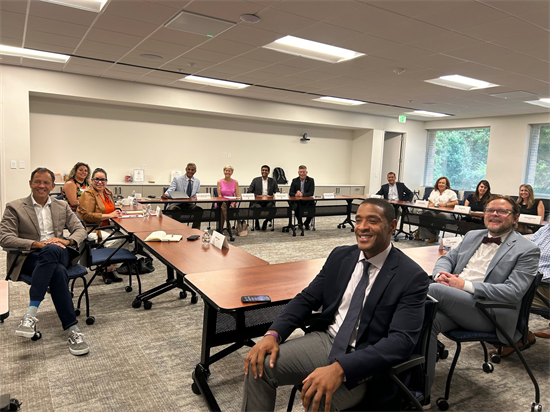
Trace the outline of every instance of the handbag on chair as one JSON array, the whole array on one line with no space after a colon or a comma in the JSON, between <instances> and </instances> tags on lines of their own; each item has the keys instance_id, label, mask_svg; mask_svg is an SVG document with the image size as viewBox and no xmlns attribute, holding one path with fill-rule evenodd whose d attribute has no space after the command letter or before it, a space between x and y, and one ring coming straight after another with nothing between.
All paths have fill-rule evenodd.
<instances>
[{"instance_id":1,"label":"handbag on chair","mask_svg":"<svg viewBox=\"0 0 550 412\"><path fill-rule=\"evenodd\" d=\"M243 236L243 237L248 235L248 228L249 226L245 220L240 220L239 222L238 220L236 227L238 237L239 236Z\"/></svg>"}]
</instances>

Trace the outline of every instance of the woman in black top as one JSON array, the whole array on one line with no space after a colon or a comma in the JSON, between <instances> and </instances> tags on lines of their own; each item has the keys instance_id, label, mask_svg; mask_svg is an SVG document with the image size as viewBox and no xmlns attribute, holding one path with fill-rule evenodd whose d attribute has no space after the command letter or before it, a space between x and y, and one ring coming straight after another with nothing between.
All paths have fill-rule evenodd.
<instances>
[{"instance_id":1,"label":"woman in black top","mask_svg":"<svg viewBox=\"0 0 550 412\"><path fill-rule=\"evenodd\" d=\"M487 180L483 180L478 183L476 188L475 193L469 195L464 203L465 206L469 206L473 212L484 212L484 206L488 203L492 196L489 182ZM483 217L473 216L465 216L462 220L469 222L479 223L483 223Z\"/></svg>"},{"instance_id":2,"label":"woman in black top","mask_svg":"<svg viewBox=\"0 0 550 412\"><path fill-rule=\"evenodd\" d=\"M544 219L545 210L543 202L540 200L536 200L534 195L534 191L531 185L527 184L522 184L519 189L519 194L517 202L520 207L520 214L537 215L541 217L541 223ZM518 225L518 231L521 233L533 233L532 229L527 225L520 223Z\"/></svg>"},{"instance_id":3,"label":"woman in black top","mask_svg":"<svg viewBox=\"0 0 550 412\"><path fill-rule=\"evenodd\" d=\"M76 211L79 201L79 199L85 189L86 190L90 185L90 170L88 165L79 161L70 171L67 182L64 185L62 189L63 200L69 203L72 210Z\"/></svg>"}]
</instances>

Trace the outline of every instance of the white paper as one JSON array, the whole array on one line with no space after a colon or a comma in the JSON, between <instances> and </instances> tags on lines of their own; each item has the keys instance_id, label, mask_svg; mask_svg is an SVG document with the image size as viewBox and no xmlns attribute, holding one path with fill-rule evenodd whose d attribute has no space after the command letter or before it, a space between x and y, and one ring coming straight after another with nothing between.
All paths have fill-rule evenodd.
<instances>
[{"instance_id":1,"label":"white paper","mask_svg":"<svg viewBox=\"0 0 550 412\"><path fill-rule=\"evenodd\" d=\"M534 224L540 224L541 220L541 217L537 215L533 215L521 214L519 216L519 222L523 223Z\"/></svg>"},{"instance_id":2,"label":"white paper","mask_svg":"<svg viewBox=\"0 0 550 412\"><path fill-rule=\"evenodd\" d=\"M217 249L222 249L223 247L228 248L229 246L228 242L225 236L220 233L216 231L213 231L210 242L210 244L214 245Z\"/></svg>"},{"instance_id":3,"label":"white paper","mask_svg":"<svg viewBox=\"0 0 550 412\"><path fill-rule=\"evenodd\" d=\"M196 199L199 200L210 200L212 198L210 193L197 193L196 195Z\"/></svg>"}]
</instances>

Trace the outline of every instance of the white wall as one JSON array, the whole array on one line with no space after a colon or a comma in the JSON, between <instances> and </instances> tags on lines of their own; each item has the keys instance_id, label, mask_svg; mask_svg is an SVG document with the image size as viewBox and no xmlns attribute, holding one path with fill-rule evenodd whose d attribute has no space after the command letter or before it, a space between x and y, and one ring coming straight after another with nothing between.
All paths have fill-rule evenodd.
<instances>
[{"instance_id":1,"label":"white wall","mask_svg":"<svg viewBox=\"0 0 550 412\"><path fill-rule=\"evenodd\" d=\"M488 152L486 179L491 183L491 192L501 194L518 195L518 188L524 182L526 171L527 154L529 149L529 141L530 125L537 124L550 123L550 113L538 114L459 120L433 121L424 123L426 129L468 128L483 127L490 127L490 136Z\"/></svg>"},{"instance_id":2,"label":"white wall","mask_svg":"<svg viewBox=\"0 0 550 412\"><path fill-rule=\"evenodd\" d=\"M222 95L12 66L3 66L0 75L4 100L11 103L2 105L3 131L0 188L2 203L28 194L28 181L31 167L49 159L49 167L64 173L75 161L84 160L96 167L100 161L110 173L110 180L119 179L131 169L147 165L146 180L165 181L173 168L181 169L187 161L197 162L201 180L208 184L221 177L221 166L231 162L236 168L235 178L242 181L257 175L264 158L272 166L282 166L290 177L295 175L297 165L305 163L318 184L358 184L380 186L380 176L371 180L370 166L378 167L380 152L368 149L377 142L364 141L365 153L355 153L353 136L356 132L382 134L387 130L407 134L404 181L414 187L421 184L423 175L423 159L425 155L426 135L422 122L411 121L401 125L396 119L327 109L321 109ZM199 140L201 149L172 148L181 137L186 144L189 140ZM10 159L26 161L27 168L13 170L8 168ZM421 153L409 167L407 151ZM299 143L299 138L304 131L313 139L307 144ZM138 136L139 144L124 144L130 136ZM231 160L222 157L226 151L232 153ZM144 143L145 138L154 142L149 146ZM99 139L101 144L93 144Z\"/></svg>"}]
</instances>

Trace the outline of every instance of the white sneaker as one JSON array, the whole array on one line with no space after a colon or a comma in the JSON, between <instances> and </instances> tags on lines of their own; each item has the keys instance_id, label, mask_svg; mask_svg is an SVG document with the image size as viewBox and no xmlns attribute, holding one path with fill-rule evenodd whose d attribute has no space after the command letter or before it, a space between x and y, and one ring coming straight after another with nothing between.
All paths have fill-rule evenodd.
<instances>
[{"instance_id":1,"label":"white sneaker","mask_svg":"<svg viewBox=\"0 0 550 412\"><path fill-rule=\"evenodd\" d=\"M84 341L84 337L82 333L78 332L72 332L69 336L68 340L69 348L70 353L76 356L86 355L90 350L88 344Z\"/></svg>"},{"instance_id":2,"label":"white sneaker","mask_svg":"<svg viewBox=\"0 0 550 412\"><path fill-rule=\"evenodd\" d=\"M36 324L38 321L38 319L26 313L21 320L19 325L15 332L16 335L27 338L33 338L36 333Z\"/></svg>"}]
</instances>

